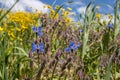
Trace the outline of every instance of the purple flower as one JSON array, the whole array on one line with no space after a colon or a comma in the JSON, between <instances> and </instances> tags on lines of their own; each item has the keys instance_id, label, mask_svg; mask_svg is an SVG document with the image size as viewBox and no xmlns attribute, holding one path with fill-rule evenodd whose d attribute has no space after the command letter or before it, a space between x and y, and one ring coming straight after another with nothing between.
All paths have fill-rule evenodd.
<instances>
[{"instance_id":1,"label":"purple flower","mask_svg":"<svg viewBox=\"0 0 120 80\"><path fill-rule=\"evenodd\" d=\"M36 28L38 27L32 27L32 30L37 34L40 36L44 35L43 34L42 31L42 27L40 27Z\"/></svg>"},{"instance_id":2,"label":"purple flower","mask_svg":"<svg viewBox=\"0 0 120 80\"><path fill-rule=\"evenodd\" d=\"M109 28L113 28L114 25L109 23L106 27Z\"/></svg>"}]
</instances>

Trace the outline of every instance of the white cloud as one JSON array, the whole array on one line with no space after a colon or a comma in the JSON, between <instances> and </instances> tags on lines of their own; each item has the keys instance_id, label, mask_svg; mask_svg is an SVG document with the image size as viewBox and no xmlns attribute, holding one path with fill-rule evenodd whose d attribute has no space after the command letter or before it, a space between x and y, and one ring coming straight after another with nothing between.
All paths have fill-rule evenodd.
<instances>
[{"instance_id":1,"label":"white cloud","mask_svg":"<svg viewBox=\"0 0 120 80\"><path fill-rule=\"evenodd\" d=\"M46 12L49 10L47 8L43 8L43 6L47 5L38 0L19 0L19 1L14 7L12 10L13 11L19 11L17 10L23 11L27 11L25 10L29 8L32 9L30 10L34 12L36 9L42 12ZM11 4L14 4L16 0L0 0L1 3L6 5L5 6L5 7L9 8L13 5ZM31 6L33 8L30 8Z\"/></svg>"},{"instance_id":2,"label":"white cloud","mask_svg":"<svg viewBox=\"0 0 120 80\"><path fill-rule=\"evenodd\" d=\"M79 13L85 13L86 7L87 6L83 6L77 9L78 14Z\"/></svg>"},{"instance_id":3,"label":"white cloud","mask_svg":"<svg viewBox=\"0 0 120 80\"><path fill-rule=\"evenodd\" d=\"M111 20L112 24L114 21L114 15L112 14L113 17L112 20L107 17L109 16L107 15L102 14L102 16L100 20L100 22L106 21L107 23Z\"/></svg>"},{"instance_id":4,"label":"white cloud","mask_svg":"<svg viewBox=\"0 0 120 80\"><path fill-rule=\"evenodd\" d=\"M76 12L70 12L69 16L67 17L71 18L72 21L76 21Z\"/></svg>"},{"instance_id":5,"label":"white cloud","mask_svg":"<svg viewBox=\"0 0 120 80\"><path fill-rule=\"evenodd\" d=\"M72 6L78 6L85 5L80 1L75 1L73 2L65 5Z\"/></svg>"}]
</instances>

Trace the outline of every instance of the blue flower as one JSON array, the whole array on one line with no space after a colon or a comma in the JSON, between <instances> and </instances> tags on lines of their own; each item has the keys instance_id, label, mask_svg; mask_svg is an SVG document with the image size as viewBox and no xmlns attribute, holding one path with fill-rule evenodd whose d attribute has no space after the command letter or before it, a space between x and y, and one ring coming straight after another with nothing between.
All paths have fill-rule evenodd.
<instances>
[{"instance_id":1,"label":"blue flower","mask_svg":"<svg viewBox=\"0 0 120 80\"><path fill-rule=\"evenodd\" d=\"M67 47L63 50L66 51L68 54L71 50L71 48L70 47Z\"/></svg>"},{"instance_id":2,"label":"blue flower","mask_svg":"<svg viewBox=\"0 0 120 80\"><path fill-rule=\"evenodd\" d=\"M80 33L83 32L83 29L80 29L79 31Z\"/></svg>"},{"instance_id":3,"label":"blue flower","mask_svg":"<svg viewBox=\"0 0 120 80\"><path fill-rule=\"evenodd\" d=\"M81 44L80 43L76 44L72 41L71 41L68 47L67 47L64 49L68 54L71 50L75 50L79 48Z\"/></svg>"},{"instance_id":4,"label":"blue flower","mask_svg":"<svg viewBox=\"0 0 120 80\"><path fill-rule=\"evenodd\" d=\"M74 46L74 42L72 40L69 45L70 49L71 48Z\"/></svg>"},{"instance_id":5,"label":"blue flower","mask_svg":"<svg viewBox=\"0 0 120 80\"><path fill-rule=\"evenodd\" d=\"M113 28L114 25L109 23L106 27L109 28Z\"/></svg>"},{"instance_id":6,"label":"blue flower","mask_svg":"<svg viewBox=\"0 0 120 80\"><path fill-rule=\"evenodd\" d=\"M42 31L42 27L37 27L39 28L33 27L32 26L32 30L40 36L44 35L43 34Z\"/></svg>"},{"instance_id":7,"label":"blue flower","mask_svg":"<svg viewBox=\"0 0 120 80\"><path fill-rule=\"evenodd\" d=\"M31 45L32 47L31 51L33 52L37 49L37 45L33 42Z\"/></svg>"},{"instance_id":8,"label":"blue flower","mask_svg":"<svg viewBox=\"0 0 120 80\"><path fill-rule=\"evenodd\" d=\"M39 51L40 52L44 52L44 43L40 43L38 47Z\"/></svg>"},{"instance_id":9,"label":"blue flower","mask_svg":"<svg viewBox=\"0 0 120 80\"><path fill-rule=\"evenodd\" d=\"M73 44L75 45L71 48L74 50L78 49L80 47L80 43L78 44Z\"/></svg>"},{"instance_id":10,"label":"blue flower","mask_svg":"<svg viewBox=\"0 0 120 80\"><path fill-rule=\"evenodd\" d=\"M37 50L38 50L38 54L42 52L44 52L44 43L39 43L41 44L37 45L33 42L31 46L32 46L31 52L32 51L33 52Z\"/></svg>"}]
</instances>

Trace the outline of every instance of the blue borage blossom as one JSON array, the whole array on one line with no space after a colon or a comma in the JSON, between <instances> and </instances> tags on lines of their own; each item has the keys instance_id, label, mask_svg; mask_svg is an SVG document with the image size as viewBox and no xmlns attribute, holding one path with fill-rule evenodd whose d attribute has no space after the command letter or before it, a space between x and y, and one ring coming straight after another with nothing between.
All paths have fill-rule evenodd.
<instances>
[{"instance_id":1,"label":"blue borage blossom","mask_svg":"<svg viewBox=\"0 0 120 80\"><path fill-rule=\"evenodd\" d=\"M42 36L43 35L42 31L42 27L32 27L32 30L37 34L40 36Z\"/></svg>"},{"instance_id":2,"label":"blue borage blossom","mask_svg":"<svg viewBox=\"0 0 120 80\"><path fill-rule=\"evenodd\" d=\"M80 33L83 32L83 29L80 29L79 31Z\"/></svg>"},{"instance_id":3,"label":"blue borage blossom","mask_svg":"<svg viewBox=\"0 0 120 80\"><path fill-rule=\"evenodd\" d=\"M80 43L76 44L72 41L71 41L68 47L67 46L64 50L68 53L72 50L75 50L79 48L80 47Z\"/></svg>"},{"instance_id":4,"label":"blue borage blossom","mask_svg":"<svg viewBox=\"0 0 120 80\"><path fill-rule=\"evenodd\" d=\"M106 27L109 28L113 28L114 25L109 23Z\"/></svg>"},{"instance_id":5,"label":"blue borage blossom","mask_svg":"<svg viewBox=\"0 0 120 80\"><path fill-rule=\"evenodd\" d=\"M31 52L32 51L33 52L37 50L38 50L38 54L42 52L44 52L44 43L39 43L41 44L37 45L33 42L31 46L32 46Z\"/></svg>"},{"instance_id":6,"label":"blue borage blossom","mask_svg":"<svg viewBox=\"0 0 120 80\"><path fill-rule=\"evenodd\" d=\"M68 53L71 51L70 47L66 47L64 50Z\"/></svg>"}]
</instances>

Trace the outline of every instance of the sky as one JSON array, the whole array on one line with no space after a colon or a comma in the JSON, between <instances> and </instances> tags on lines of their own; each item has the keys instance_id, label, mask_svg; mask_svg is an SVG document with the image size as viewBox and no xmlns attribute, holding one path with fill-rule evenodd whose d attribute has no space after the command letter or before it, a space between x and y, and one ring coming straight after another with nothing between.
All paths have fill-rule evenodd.
<instances>
[{"instance_id":1,"label":"sky","mask_svg":"<svg viewBox=\"0 0 120 80\"><path fill-rule=\"evenodd\" d=\"M48 5L46 4L53 5L54 8L56 4L57 5L60 5L68 1L74 1L74 2L70 4L66 4L65 3L64 8L71 7L72 9L72 11L71 12L76 14L80 14L85 12L86 6L89 2L93 2L91 3L95 5L99 5L99 7L98 12L102 14L106 14L111 13L112 15L114 11L113 10L113 9L115 5L115 0L19 0L19 1L12 10L13 11L19 11L17 10L24 11L29 11L33 12L37 9L42 12L45 13L49 12L48 11L47 7L46 9L42 6ZM2 5L5 4L4 7L6 9L10 8L12 4L15 4L13 3L17 0L0 0L0 7L4 6ZM55 2L54 6L53 3L53 2ZM109 6L111 7L108 7Z\"/></svg>"},{"instance_id":2,"label":"sky","mask_svg":"<svg viewBox=\"0 0 120 80\"><path fill-rule=\"evenodd\" d=\"M70 1L75 1L71 4L67 4L63 7L67 7L68 6L72 8L73 10L72 11L76 13L83 13L85 11L86 5L90 2L91 2L96 5L101 5L98 11L100 13L111 13L114 11L110 8L106 6L109 5L112 7L115 6L115 0L56 0L55 5L60 5L65 2ZM18 11L16 10L26 11L30 11L30 9L28 8L33 7L33 9L36 8L41 11L46 12L47 12L47 9L43 9L43 6L47 4L52 5L55 0L19 0L19 1L13 10ZM16 1L14 0L0 0L0 8L2 4L5 4L5 7L8 8Z\"/></svg>"}]
</instances>

